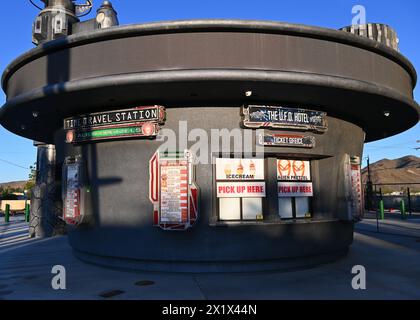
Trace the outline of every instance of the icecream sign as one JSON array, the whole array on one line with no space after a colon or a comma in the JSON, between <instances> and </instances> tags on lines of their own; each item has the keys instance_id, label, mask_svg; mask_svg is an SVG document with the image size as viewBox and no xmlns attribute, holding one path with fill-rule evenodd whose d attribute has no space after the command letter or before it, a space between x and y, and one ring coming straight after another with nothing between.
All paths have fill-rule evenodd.
<instances>
[{"instance_id":1,"label":"icecream sign","mask_svg":"<svg viewBox=\"0 0 420 320\"><path fill-rule=\"evenodd\" d=\"M220 158L216 158L216 180L237 180L241 181L248 180L264 180L264 159L242 159Z\"/></svg>"}]
</instances>

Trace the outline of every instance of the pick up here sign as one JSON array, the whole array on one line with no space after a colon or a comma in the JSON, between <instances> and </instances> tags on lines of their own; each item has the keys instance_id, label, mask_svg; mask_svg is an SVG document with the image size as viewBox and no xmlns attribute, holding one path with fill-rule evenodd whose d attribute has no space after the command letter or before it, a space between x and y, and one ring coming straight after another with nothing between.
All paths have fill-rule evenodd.
<instances>
[{"instance_id":1,"label":"pick up here sign","mask_svg":"<svg viewBox=\"0 0 420 320\"><path fill-rule=\"evenodd\" d=\"M240 198L238 197L247 198L245 197L252 198L266 197L265 182L221 182L217 184L217 197L220 198Z\"/></svg>"}]
</instances>

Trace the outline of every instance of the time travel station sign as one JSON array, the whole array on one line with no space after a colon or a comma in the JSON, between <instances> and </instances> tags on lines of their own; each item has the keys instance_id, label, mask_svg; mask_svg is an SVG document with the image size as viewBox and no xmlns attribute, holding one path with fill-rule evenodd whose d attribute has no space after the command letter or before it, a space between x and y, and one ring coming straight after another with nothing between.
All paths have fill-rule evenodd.
<instances>
[{"instance_id":1,"label":"time travel station sign","mask_svg":"<svg viewBox=\"0 0 420 320\"><path fill-rule=\"evenodd\" d=\"M110 140L140 137L145 138L156 137L166 120L166 110L164 106L155 105L87 114L66 118L63 125L66 135L66 143L74 143L92 142L100 140ZM310 131L323 134L327 129L326 113L312 110L289 108L278 106L248 105L242 107L243 120L243 127L252 129L265 128L274 130L278 129L300 131ZM268 132L257 136L257 143L263 146L280 147L315 148L315 137L305 133L277 132Z\"/></svg>"},{"instance_id":2,"label":"time travel station sign","mask_svg":"<svg viewBox=\"0 0 420 320\"><path fill-rule=\"evenodd\" d=\"M166 112L164 106L148 106L119 110L102 112L83 115L64 119L64 129L66 132L66 143L77 143L94 141L138 137L152 137L157 135L160 129L160 125L164 124L166 117Z\"/></svg>"}]
</instances>

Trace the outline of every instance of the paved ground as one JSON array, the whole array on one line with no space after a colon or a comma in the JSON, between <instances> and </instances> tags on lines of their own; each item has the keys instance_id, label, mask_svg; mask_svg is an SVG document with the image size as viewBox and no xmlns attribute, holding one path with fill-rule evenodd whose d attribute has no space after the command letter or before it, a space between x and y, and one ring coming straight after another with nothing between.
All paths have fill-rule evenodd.
<instances>
[{"instance_id":1,"label":"paved ground","mask_svg":"<svg viewBox=\"0 0 420 320\"><path fill-rule=\"evenodd\" d=\"M354 243L348 256L340 261L308 270L283 273L274 272L235 274L206 274L202 275L161 273L139 273L114 270L86 264L74 258L68 245L66 237L43 240L28 239L25 235L27 228L26 223L15 221L8 225L0 225L0 299L173 299L177 300L190 299L420 299L420 219L411 219L404 221L393 218L380 222L379 233L376 229L376 219L367 219L358 225ZM54 291L51 287L51 267L57 264L65 266L67 273L67 290ZM367 290L359 291L353 290L351 286L351 270L354 265L364 265L367 272ZM114 296L105 298L100 295L118 289ZM146 281L136 285L140 281Z\"/></svg>"}]
</instances>

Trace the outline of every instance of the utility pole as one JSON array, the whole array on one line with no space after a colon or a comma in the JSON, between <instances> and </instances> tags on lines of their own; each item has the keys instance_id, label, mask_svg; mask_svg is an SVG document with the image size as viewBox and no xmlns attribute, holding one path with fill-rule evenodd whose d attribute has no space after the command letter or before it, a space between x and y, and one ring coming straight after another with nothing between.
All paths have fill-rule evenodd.
<instances>
[{"instance_id":1,"label":"utility pole","mask_svg":"<svg viewBox=\"0 0 420 320\"><path fill-rule=\"evenodd\" d=\"M373 208L372 201L373 191L373 187L371 178L370 163L370 158L368 155L367 160L367 166L368 174L366 190L367 192L367 207L368 211L372 211L372 206Z\"/></svg>"}]
</instances>

